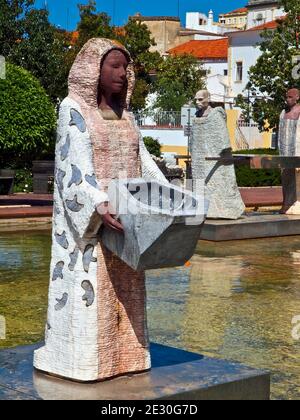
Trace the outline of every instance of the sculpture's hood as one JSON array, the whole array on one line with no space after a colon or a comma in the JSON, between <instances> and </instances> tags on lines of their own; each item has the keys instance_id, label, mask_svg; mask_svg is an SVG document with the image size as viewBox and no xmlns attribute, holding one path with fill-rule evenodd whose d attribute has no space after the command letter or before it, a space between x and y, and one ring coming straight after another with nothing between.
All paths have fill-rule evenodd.
<instances>
[{"instance_id":1,"label":"sculpture's hood","mask_svg":"<svg viewBox=\"0 0 300 420\"><path fill-rule=\"evenodd\" d=\"M69 95L75 97L79 97L90 106L94 107L98 106L97 102L98 88L100 78L101 64L105 56L112 50L121 50L127 55L130 60L127 70L127 86L121 94L122 100L121 99L122 105L126 108L128 108L133 91L135 82L135 77L132 60L131 61L129 52L118 42L102 38L92 38L83 47L77 56L70 71L68 81L69 91Z\"/></svg>"}]
</instances>

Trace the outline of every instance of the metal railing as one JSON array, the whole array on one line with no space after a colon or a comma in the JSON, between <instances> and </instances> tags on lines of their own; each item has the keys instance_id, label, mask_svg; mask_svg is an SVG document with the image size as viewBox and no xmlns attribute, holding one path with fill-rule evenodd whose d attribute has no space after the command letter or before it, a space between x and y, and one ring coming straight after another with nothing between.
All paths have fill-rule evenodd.
<instances>
[{"instance_id":1,"label":"metal railing","mask_svg":"<svg viewBox=\"0 0 300 420\"><path fill-rule=\"evenodd\" d=\"M142 112L135 112L134 115L138 125L141 127L145 126L171 128L182 128L181 121L181 111L161 111L154 113L149 114Z\"/></svg>"},{"instance_id":2,"label":"metal railing","mask_svg":"<svg viewBox=\"0 0 300 420\"><path fill-rule=\"evenodd\" d=\"M241 127L238 123L236 126L235 135L235 145L234 150L246 150L250 148L244 133L243 132Z\"/></svg>"},{"instance_id":3,"label":"metal railing","mask_svg":"<svg viewBox=\"0 0 300 420\"><path fill-rule=\"evenodd\" d=\"M240 119L237 122L237 124L239 128L246 127L259 127L259 125L254 121L253 120L247 121Z\"/></svg>"}]
</instances>

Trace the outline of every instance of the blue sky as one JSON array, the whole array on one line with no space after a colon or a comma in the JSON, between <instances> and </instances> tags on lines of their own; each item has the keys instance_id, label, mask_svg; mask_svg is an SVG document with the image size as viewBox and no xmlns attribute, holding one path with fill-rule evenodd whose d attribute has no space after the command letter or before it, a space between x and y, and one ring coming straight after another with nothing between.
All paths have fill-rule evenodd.
<instances>
[{"instance_id":1,"label":"blue sky","mask_svg":"<svg viewBox=\"0 0 300 420\"><path fill-rule=\"evenodd\" d=\"M146 16L178 16L178 0L97 0L98 11L103 11L107 13L112 17L115 3L115 8L114 23L118 25L122 25L128 20L128 16L133 15L138 12ZM47 0L48 8L50 12L50 18L51 22L69 30L75 29L78 21L78 12L77 3L87 4L88 0ZM185 13L189 11L197 11L207 13L209 9L213 9L215 13L215 21L219 13L227 12L246 5L247 0L179 0L180 6L180 17L183 24L185 23ZM41 7L45 5L45 0L36 0L36 6Z\"/></svg>"}]
</instances>

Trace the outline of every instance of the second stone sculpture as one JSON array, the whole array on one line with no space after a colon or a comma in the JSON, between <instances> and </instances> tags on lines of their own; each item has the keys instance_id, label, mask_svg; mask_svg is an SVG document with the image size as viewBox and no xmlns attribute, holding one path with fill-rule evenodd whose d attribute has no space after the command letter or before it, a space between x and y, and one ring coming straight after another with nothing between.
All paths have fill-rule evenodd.
<instances>
[{"instance_id":1,"label":"second stone sculpture","mask_svg":"<svg viewBox=\"0 0 300 420\"><path fill-rule=\"evenodd\" d=\"M224 219L238 219L243 214L245 207L237 185L235 172L233 164L225 165L217 161L209 161L205 158L232 158L232 152L226 120L226 114L223 108L219 107L215 108L211 108L209 104L209 92L205 91L200 91L196 96L196 102L199 110L194 119L193 124L191 147L192 172L193 184L205 188L205 194L210 203L207 218Z\"/></svg>"}]
</instances>

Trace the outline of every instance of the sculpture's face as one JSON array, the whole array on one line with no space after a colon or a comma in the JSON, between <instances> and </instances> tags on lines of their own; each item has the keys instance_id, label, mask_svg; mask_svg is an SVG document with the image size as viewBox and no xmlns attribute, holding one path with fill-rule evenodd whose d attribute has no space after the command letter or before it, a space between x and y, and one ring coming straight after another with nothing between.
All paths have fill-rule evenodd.
<instances>
[{"instance_id":1,"label":"sculpture's face","mask_svg":"<svg viewBox=\"0 0 300 420\"><path fill-rule=\"evenodd\" d=\"M207 109L209 105L209 92L204 90L197 92L197 93L195 97L195 102L198 109L203 110Z\"/></svg>"},{"instance_id":2,"label":"sculpture's face","mask_svg":"<svg viewBox=\"0 0 300 420\"><path fill-rule=\"evenodd\" d=\"M106 56L103 62L101 70L100 83L100 87L102 92L107 95L116 94L120 94L126 86L127 82L127 68L129 63L127 58L125 54L117 50L113 50Z\"/></svg>"},{"instance_id":3,"label":"sculpture's face","mask_svg":"<svg viewBox=\"0 0 300 420\"><path fill-rule=\"evenodd\" d=\"M286 102L289 108L293 108L299 101L300 97L299 91L296 89L292 89L288 91L286 99Z\"/></svg>"}]
</instances>

